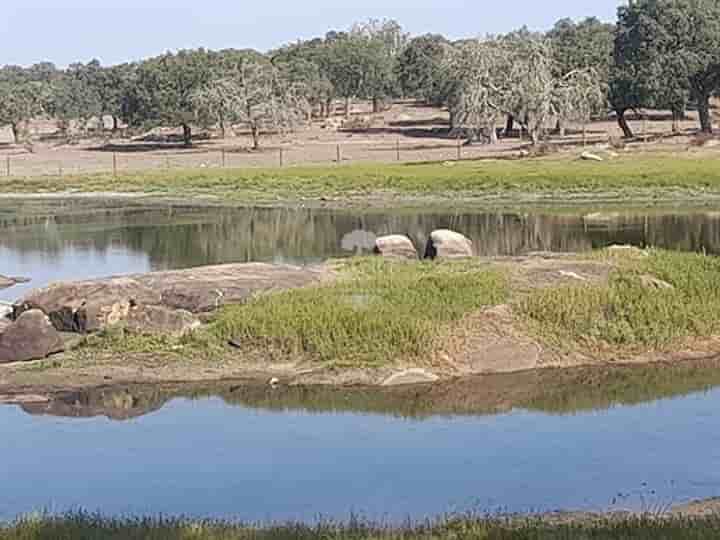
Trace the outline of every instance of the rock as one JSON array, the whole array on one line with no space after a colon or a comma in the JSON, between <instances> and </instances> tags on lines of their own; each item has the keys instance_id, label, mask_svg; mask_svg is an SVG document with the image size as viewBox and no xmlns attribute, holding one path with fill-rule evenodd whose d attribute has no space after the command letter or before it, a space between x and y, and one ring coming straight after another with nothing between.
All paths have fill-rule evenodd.
<instances>
[{"instance_id":1,"label":"rock","mask_svg":"<svg viewBox=\"0 0 720 540\"><path fill-rule=\"evenodd\" d=\"M580 157L581 160L592 161L601 162L605 160L601 157L595 154L593 154L589 152L583 152Z\"/></svg>"},{"instance_id":2,"label":"rock","mask_svg":"<svg viewBox=\"0 0 720 540\"><path fill-rule=\"evenodd\" d=\"M648 252L635 246L627 245L613 245L606 248L607 253L611 256L616 257L639 258L643 258L649 256Z\"/></svg>"},{"instance_id":3,"label":"rock","mask_svg":"<svg viewBox=\"0 0 720 540\"><path fill-rule=\"evenodd\" d=\"M425 252L425 258L436 259L436 258L447 259L467 258L472 257L474 252L472 242L466 237L459 233L448 230L437 230L432 232L428 241Z\"/></svg>"},{"instance_id":4,"label":"rock","mask_svg":"<svg viewBox=\"0 0 720 540\"><path fill-rule=\"evenodd\" d=\"M276 377L272 377L269 382L269 385L274 388L275 387L276 387L280 384L280 380Z\"/></svg>"},{"instance_id":5,"label":"rock","mask_svg":"<svg viewBox=\"0 0 720 540\"><path fill-rule=\"evenodd\" d=\"M563 277L579 281L587 281L587 278L573 271L560 270L559 275Z\"/></svg>"},{"instance_id":6,"label":"rock","mask_svg":"<svg viewBox=\"0 0 720 540\"><path fill-rule=\"evenodd\" d=\"M640 276L640 282L642 286L648 289L657 290L674 290L674 286L671 284L652 275L647 274Z\"/></svg>"},{"instance_id":7,"label":"rock","mask_svg":"<svg viewBox=\"0 0 720 540\"><path fill-rule=\"evenodd\" d=\"M0 289L5 289L13 286L20 283L26 283L30 281L30 280L26 278L16 277L12 277L0 276Z\"/></svg>"},{"instance_id":8,"label":"rock","mask_svg":"<svg viewBox=\"0 0 720 540\"><path fill-rule=\"evenodd\" d=\"M399 372L394 374L386 379L382 384L382 386L394 386L419 384L434 382L438 381L439 377L436 375L423 369L418 368L414 368Z\"/></svg>"},{"instance_id":9,"label":"rock","mask_svg":"<svg viewBox=\"0 0 720 540\"><path fill-rule=\"evenodd\" d=\"M136 312L139 307L155 306L175 310L183 310L196 315L212 311L223 305L243 302L261 292L301 287L319 282L328 272L318 268L253 263L212 266L176 271L169 271L85 281L57 283L31 293L15 306L15 317L30 309L39 309L49 316L56 329L60 331L83 333L93 332L121 323L147 321L151 319L175 328L190 322L186 315L144 311Z\"/></svg>"},{"instance_id":10,"label":"rock","mask_svg":"<svg viewBox=\"0 0 720 540\"><path fill-rule=\"evenodd\" d=\"M14 310L13 304L9 304L4 302L0 302L0 321L1 321L8 318L13 314Z\"/></svg>"},{"instance_id":11,"label":"rock","mask_svg":"<svg viewBox=\"0 0 720 540\"><path fill-rule=\"evenodd\" d=\"M179 309L171 309L160 306L139 306L131 308L125 321L125 328L133 333L144 334L160 334L181 337L196 329L201 326L200 320L190 312Z\"/></svg>"},{"instance_id":12,"label":"rock","mask_svg":"<svg viewBox=\"0 0 720 540\"><path fill-rule=\"evenodd\" d=\"M407 236L401 235L390 235L377 238L375 242L374 253L384 257L393 258L417 260L418 256L416 249L412 242Z\"/></svg>"},{"instance_id":13,"label":"rock","mask_svg":"<svg viewBox=\"0 0 720 540\"><path fill-rule=\"evenodd\" d=\"M30 310L25 312L13 323L6 327L0 336L0 363L21 362L42 359L52 354L63 351L63 340L48 318L41 310Z\"/></svg>"}]
</instances>

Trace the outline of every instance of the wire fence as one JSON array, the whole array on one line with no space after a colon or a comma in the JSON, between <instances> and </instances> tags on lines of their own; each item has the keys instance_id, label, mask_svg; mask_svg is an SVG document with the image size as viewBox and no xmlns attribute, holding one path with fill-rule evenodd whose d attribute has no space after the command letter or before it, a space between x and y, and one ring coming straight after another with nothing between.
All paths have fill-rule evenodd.
<instances>
[{"instance_id":1,"label":"wire fence","mask_svg":"<svg viewBox=\"0 0 720 540\"><path fill-rule=\"evenodd\" d=\"M127 149L120 145L99 149L65 148L61 150L45 150L34 152L11 152L0 158L0 176L7 177L59 176L89 174L108 174L119 175L141 171L185 169L266 168L357 163L407 163L429 161L452 161L504 154L521 149L518 141L504 143L491 148L479 145L464 146L460 140L442 144L412 145L398 141L390 144L362 143L350 143L275 147L254 151L230 147L205 147L201 145L189 148L173 147L165 149L139 150L128 145Z\"/></svg>"}]
</instances>

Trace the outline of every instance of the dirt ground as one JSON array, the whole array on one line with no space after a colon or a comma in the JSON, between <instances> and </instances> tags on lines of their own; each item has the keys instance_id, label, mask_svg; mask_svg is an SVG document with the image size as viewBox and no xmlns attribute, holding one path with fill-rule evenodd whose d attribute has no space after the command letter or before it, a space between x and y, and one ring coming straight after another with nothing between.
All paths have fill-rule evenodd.
<instances>
[{"instance_id":1,"label":"dirt ground","mask_svg":"<svg viewBox=\"0 0 720 540\"><path fill-rule=\"evenodd\" d=\"M192 148L185 148L179 143L140 142L112 137L111 133L70 144L53 134L53 123L48 121L37 122L30 126L39 139L32 147L10 144L7 129L0 130L0 176L50 176L119 172L189 168L233 168L336 164L339 152L341 162L411 162L455 160L459 156L463 159L515 155L528 143L516 137L502 140L496 145L459 146L461 142L448 133L448 114L446 110L424 106L411 102L398 102L383 113L372 115L370 103L356 103L353 110L353 122L361 126L356 129L338 129L343 117L339 115L327 121L316 121L294 133L263 136L261 151L252 151L250 134L238 131L223 139L215 137L196 141ZM658 112L647 115L648 119L631 118L630 123L639 139L631 145L642 147L645 140L653 142L652 147L673 150L686 147L697 128L696 114L691 111L681 125L682 135L671 138L671 121L668 114ZM621 134L615 120L594 121L587 126L586 141L588 146L607 145L610 138L620 140ZM570 124L566 138L550 137L550 142L583 146L582 126ZM178 135L180 130L165 129L157 131L165 135Z\"/></svg>"}]
</instances>

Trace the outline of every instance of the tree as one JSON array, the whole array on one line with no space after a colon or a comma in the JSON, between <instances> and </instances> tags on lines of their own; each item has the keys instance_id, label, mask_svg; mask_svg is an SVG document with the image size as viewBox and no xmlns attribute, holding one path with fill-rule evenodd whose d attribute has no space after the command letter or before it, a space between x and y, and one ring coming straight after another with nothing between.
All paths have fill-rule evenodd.
<instances>
[{"instance_id":1,"label":"tree","mask_svg":"<svg viewBox=\"0 0 720 540\"><path fill-rule=\"evenodd\" d=\"M518 120L529 133L533 144L538 143L548 122L554 118L569 118L574 115L586 119L602 97L602 88L593 69L577 69L558 77L551 43L547 40L534 35L516 33L510 37L465 43L457 46L448 63L447 74L454 82L450 108L453 127L460 127L474 131L486 131L491 141L496 139L495 126L500 116L508 115Z\"/></svg>"},{"instance_id":2,"label":"tree","mask_svg":"<svg viewBox=\"0 0 720 540\"><path fill-rule=\"evenodd\" d=\"M440 105L448 99L448 87L447 80L444 76L443 66L452 48L451 44L441 35L426 35L412 39L399 55L395 69L397 78L404 95L420 98L433 105Z\"/></svg>"},{"instance_id":3,"label":"tree","mask_svg":"<svg viewBox=\"0 0 720 540\"><path fill-rule=\"evenodd\" d=\"M250 130L253 140L253 149L260 149L260 136L262 132L269 129L281 131L295 128L302 121L305 104L294 88L281 78L280 73L274 66L264 62L246 62L240 66L236 73L230 76L215 80L193 94L192 99L197 111L212 111L217 121L231 121L246 125Z\"/></svg>"},{"instance_id":4,"label":"tree","mask_svg":"<svg viewBox=\"0 0 720 540\"><path fill-rule=\"evenodd\" d=\"M511 60L511 50L503 43L496 40L470 41L457 46L449 56L445 70L448 79L453 81L453 89L449 102L452 128L460 128L470 132L472 138L479 133L485 133L491 142L496 142L496 123L501 116L508 113L512 106L511 88L505 75Z\"/></svg>"},{"instance_id":5,"label":"tree","mask_svg":"<svg viewBox=\"0 0 720 540\"><path fill-rule=\"evenodd\" d=\"M92 62L87 65L80 63L71 64L58 79L52 83L51 113L59 119L64 130L75 120L79 121L80 125L84 128L90 118L101 115L102 107L99 96L91 84L92 73L100 65Z\"/></svg>"},{"instance_id":6,"label":"tree","mask_svg":"<svg viewBox=\"0 0 720 540\"><path fill-rule=\"evenodd\" d=\"M217 77L218 56L204 49L180 51L176 54L168 53L162 56L145 61L137 67L135 88L132 98L132 110L128 111L128 116L134 124L165 125L182 126L184 143L189 147L192 143L192 124L196 117L196 112L193 103L193 97L198 90Z\"/></svg>"},{"instance_id":7,"label":"tree","mask_svg":"<svg viewBox=\"0 0 720 540\"><path fill-rule=\"evenodd\" d=\"M20 142L22 138L22 126L33 118L43 113L43 88L41 83L29 81L16 83L0 82L0 125L10 125L16 142Z\"/></svg>"},{"instance_id":8,"label":"tree","mask_svg":"<svg viewBox=\"0 0 720 540\"><path fill-rule=\"evenodd\" d=\"M619 8L618 37L616 41L616 57L620 66L629 66L634 73L637 92L649 102L663 103L675 109L682 107L682 102L688 95L696 104L699 112L701 131L712 133L712 120L710 112L710 99L720 86L720 3L715 0L640 0Z\"/></svg>"}]
</instances>

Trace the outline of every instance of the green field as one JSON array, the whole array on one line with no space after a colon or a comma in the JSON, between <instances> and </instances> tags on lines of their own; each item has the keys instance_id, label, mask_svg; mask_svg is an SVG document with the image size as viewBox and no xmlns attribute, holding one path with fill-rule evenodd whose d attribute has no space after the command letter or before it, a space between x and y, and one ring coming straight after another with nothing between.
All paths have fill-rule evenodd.
<instances>
[{"instance_id":1,"label":"green field","mask_svg":"<svg viewBox=\"0 0 720 540\"><path fill-rule=\"evenodd\" d=\"M277 202L327 198L359 200L375 197L398 198L394 203L403 204L402 196L475 197L528 197L533 195L561 199L601 194L625 201L628 195L643 198L673 199L678 197L702 199L707 193L720 194L720 158L711 156L690 154L659 154L626 155L603 162L582 161L571 156L518 160L489 160L416 164L372 164L274 169L208 169L157 171L121 174L117 177L102 174L54 177L13 177L0 180L0 193L108 192L144 193L160 197L167 196L217 197L228 202Z\"/></svg>"}]
</instances>

